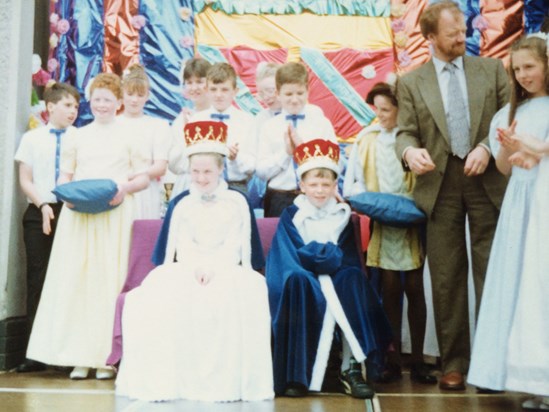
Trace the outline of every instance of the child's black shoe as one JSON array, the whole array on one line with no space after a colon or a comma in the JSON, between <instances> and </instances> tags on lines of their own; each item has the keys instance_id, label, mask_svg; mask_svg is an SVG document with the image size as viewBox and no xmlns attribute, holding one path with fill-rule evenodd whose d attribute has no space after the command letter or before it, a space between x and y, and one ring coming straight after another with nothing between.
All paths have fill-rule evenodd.
<instances>
[{"instance_id":1,"label":"child's black shoe","mask_svg":"<svg viewBox=\"0 0 549 412\"><path fill-rule=\"evenodd\" d=\"M367 384L362 375L360 364L356 363L355 364L351 364L351 368L343 372L340 376L340 380L343 385L345 393L355 398L364 399L368 399L372 398L376 394L372 387Z\"/></svg>"},{"instance_id":2,"label":"child's black shoe","mask_svg":"<svg viewBox=\"0 0 549 412\"><path fill-rule=\"evenodd\" d=\"M285 391L284 392L284 396L289 397L304 397L308 395L308 389L305 385L295 382L290 382L287 386Z\"/></svg>"}]
</instances>

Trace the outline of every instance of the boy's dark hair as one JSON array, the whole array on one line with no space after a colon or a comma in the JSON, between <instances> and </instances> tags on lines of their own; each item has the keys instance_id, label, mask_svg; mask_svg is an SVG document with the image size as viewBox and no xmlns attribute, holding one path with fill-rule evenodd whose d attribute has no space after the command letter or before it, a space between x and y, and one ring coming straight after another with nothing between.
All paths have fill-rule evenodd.
<instances>
[{"instance_id":1,"label":"boy's dark hair","mask_svg":"<svg viewBox=\"0 0 549 412\"><path fill-rule=\"evenodd\" d=\"M302 63L290 62L281 66L276 72L275 78L277 91L280 91L281 87L285 84L296 84L303 85L308 88L309 79L307 69Z\"/></svg>"},{"instance_id":2,"label":"boy's dark hair","mask_svg":"<svg viewBox=\"0 0 549 412\"><path fill-rule=\"evenodd\" d=\"M208 61L202 58L192 58L186 62L183 72L183 82L188 81L191 77L202 78L206 78L208 71L212 66Z\"/></svg>"},{"instance_id":3,"label":"boy's dark hair","mask_svg":"<svg viewBox=\"0 0 549 412\"><path fill-rule=\"evenodd\" d=\"M367 95L365 100L367 104L374 105L374 98L379 95L387 97L395 107L398 107L398 102L395 93L395 88L387 83L381 82L375 84Z\"/></svg>"},{"instance_id":4,"label":"boy's dark hair","mask_svg":"<svg viewBox=\"0 0 549 412\"><path fill-rule=\"evenodd\" d=\"M235 69L231 65L227 63L215 63L207 72L206 78L208 82L215 84L223 83L229 80L234 88L238 87L237 86L236 77L237 77Z\"/></svg>"},{"instance_id":5,"label":"boy's dark hair","mask_svg":"<svg viewBox=\"0 0 549 412\"><path fill-rule=\"evenodd\" d=\"M56 104L65 97L72 96L78 104L80 101L80 95L77 89L73 86L69 84L65 83L55 82L51 82L51 84L47 85L44 91L43 97L46 104L51 103Z\"/></svg>"}]
</instances>

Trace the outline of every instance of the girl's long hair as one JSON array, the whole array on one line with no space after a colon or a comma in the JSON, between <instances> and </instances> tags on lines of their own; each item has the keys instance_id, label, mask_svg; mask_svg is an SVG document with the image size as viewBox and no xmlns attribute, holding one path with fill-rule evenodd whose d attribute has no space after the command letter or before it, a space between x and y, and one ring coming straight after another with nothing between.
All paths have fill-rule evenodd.
<instances>
[{"instance_id":1,"label":"girl's long hair","mask_svg":"<svg viewBox=\"0 0 549 412\"><path fill-rule=\"evenodd\" d=\"M513 53L514 53L520 50L527 50L531 52L535 59L540 61L543 63L545 71L545 91L549 96L549 77L548 64L547 45L545 40L539 37L530 35L519 38L518 40L514 42L510 49L510 63L508 67L508 70L511 81L511 96L510 101L509 124L514 120L518 106L530 97L528 93L519 83L516 78L513 68Z\"/></svg>"}]
</instances>

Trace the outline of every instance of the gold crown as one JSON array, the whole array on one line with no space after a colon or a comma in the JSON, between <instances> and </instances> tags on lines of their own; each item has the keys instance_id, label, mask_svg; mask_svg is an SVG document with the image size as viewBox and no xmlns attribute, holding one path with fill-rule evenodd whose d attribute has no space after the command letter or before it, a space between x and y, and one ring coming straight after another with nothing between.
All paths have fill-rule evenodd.
<instances>
[{"instance_id":1,"label":"gold crown","mask_svg":"<svg viewBox=\"0 0 549 412\"><path fill-rule=\"evenodd\" d=\"M217 142L222 144L226 144L227 132L227 127L224 123L208 121L200 121L186 124L184 130L184 136L186 145L191 146L197 143L204 142Z\"/></svg>"},{"instance_id":2,"label":"gold crown","mask_svg":"<svg viewBox=\"0 0 549 412\"><path fill-rule=\"evenodd\" d=\"M337 144L330 141L320 139L316 139L309 142L303 143L296 148L294 154L294 158L297 164L300 165L312 159L319 158L327 158L337 164L339 160L340 152L339 147Z\"/></svg>"},{"instance_id":3,"label":"gold crown","mask_svg":"<svg viewBox=\"0 0 549 412\"><path fill-rule=\"evenodd\" d=\"M323 168L331 170L338 176L340 171L338 165L340 154L339 146L334 142L322 139L316 139L302 144L297 147L294 152L294 159L298 167L297 169L297 173L300 178L305 173L310 170L318 168Z\"/></svg>"}]
</instances>

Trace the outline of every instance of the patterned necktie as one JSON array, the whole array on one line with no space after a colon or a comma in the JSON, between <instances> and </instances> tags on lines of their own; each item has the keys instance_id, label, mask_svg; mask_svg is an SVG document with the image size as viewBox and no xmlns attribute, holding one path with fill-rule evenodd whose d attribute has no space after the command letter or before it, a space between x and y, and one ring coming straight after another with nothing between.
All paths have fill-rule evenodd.
<instances>
[{"instance_id":1,"label":"patterned necktie","mask_svg":"<svg viewBox=\"0 0 549 412\"><path fill-rule=\"evenodd\" d=\"M467 116L467 110L462 92L456 72L457 68L454 63L447 63L444 70L448 71L449 75L448 90L448 110L447 121L452 153L462 159L465 158L471 149L470 142L470 134Z\"/></svg>"},{"instance_id":2,"label":"patterned necktie","mask_svg":"<svg viewBox=\"0 0 549 412\"><path fill-rule=\"evenodd\" d=\"M213 113L210 115L211 119L217 120L224 123L226 119L227 120L230 119L230 115L228 114L217 113Z\"/></svg>"},{"instance_id":3,"label":"patterned necktie","mask_svg":"<svg viewBox=\"0 0 549 412\"><path fill-rule=\"evenodd\" d=\"M293 124L293 127L296 128L298 120L302 120L305 119L305 115L303 114L289 114L291 115L286 115L286 120L291 120Z\"/></svg>"},{"instance_id":4,"label":"patterned necktie","mask_svg":"<svg viewBox=\"0 0 549 412\"><path fill-rule=\"evenodd\" d=\"M56 142L55 163L55 184L57 187L57 181L59 177L60 169L60 157L61 141L61 137L66 131L66 129L57 129L53 128L49 130L50 133L55 134L56 138Z\"/></svg>"}]
</instances>

